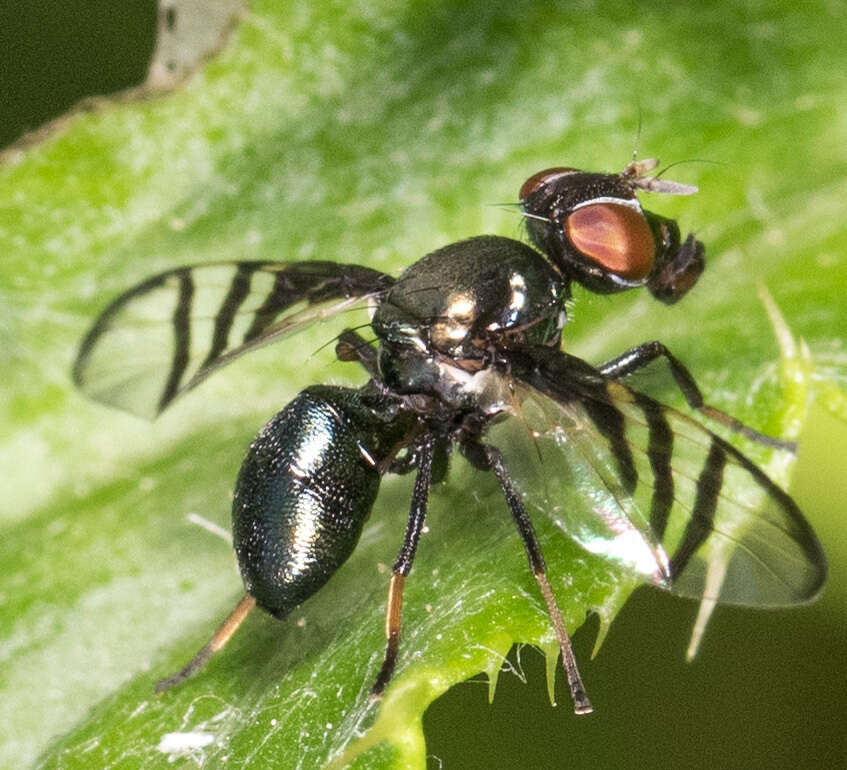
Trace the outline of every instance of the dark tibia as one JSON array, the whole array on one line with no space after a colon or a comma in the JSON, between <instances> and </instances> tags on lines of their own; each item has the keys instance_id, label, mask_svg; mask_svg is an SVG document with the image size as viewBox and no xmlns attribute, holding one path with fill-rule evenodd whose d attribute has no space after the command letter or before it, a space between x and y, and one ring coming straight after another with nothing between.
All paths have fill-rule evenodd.
<instances>
[{"instance_id":1,"label":"dark tibia","mask_svg":"<svg viewBox=\"0 0 847 770\"><path fill-rule=\"evenodd\" d=\"M561 651L563 667L567 678L576 714L585 714L593 712L593 708L587 695L561 614L547 578L546 567L538 540L531 522L526 512L519 494L504 464L501 453L495 447L487 446L485 450L491 468L497 477L526 550L530 566L547 606Z\"/></svg>"},{"instance_id":2,"label":"dark tibia","mask_svg":"<svg viewBox=\"0 0 847 770\"><path fill-rule=\"evenodd\" d=\"M597 367L603 375L614 380L619 380L646 366L658 358L664 358L679 389L682 393L690 407L698 410L708 417L753 441L766 446L796 452L797 443L780 439L756 431L725 412L704 403L702 394L690 372L661 342L651 341L634 347L617 357Z\"/></svg>"}]
</instances>

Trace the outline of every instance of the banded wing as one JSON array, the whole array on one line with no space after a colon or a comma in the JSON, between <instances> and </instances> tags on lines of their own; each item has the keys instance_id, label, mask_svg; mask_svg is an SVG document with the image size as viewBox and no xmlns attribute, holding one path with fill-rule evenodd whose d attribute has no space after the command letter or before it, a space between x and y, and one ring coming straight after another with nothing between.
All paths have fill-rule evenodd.
<instances>
[{"instance_id":1,"label":"banded wing","mask_svg":"<svg viewBox=\"0 0 847 770\"><path fill-rule=\"evenodd\" d=\"M827 565L820 544L793 500L737 449L690 418L620 384L607 381L587 363L562 353L519 377L520 418L508 420L490 433L490 440L503 451L508 466L520 484L529 509L538 508L584 548L617 564L620 568L677 595L739 605L778 606L809 601L821 590Z\"/></svg>"},{"instance_id":2,"label":"banded wing","mask_svg":"<svg viewBox=\"0 0 847 770\"><path fill-rule=\"evenodd\" d=\"M89 397L144 417L155 417L180 395L240 355L340 311L357 306L385 291L394 280L387 275L365 267L318 261L283 263L245 261L178 268L152 277L119 296L101 314L81 344L73 370L74 383Z\"/></svg>"}]
</instances>

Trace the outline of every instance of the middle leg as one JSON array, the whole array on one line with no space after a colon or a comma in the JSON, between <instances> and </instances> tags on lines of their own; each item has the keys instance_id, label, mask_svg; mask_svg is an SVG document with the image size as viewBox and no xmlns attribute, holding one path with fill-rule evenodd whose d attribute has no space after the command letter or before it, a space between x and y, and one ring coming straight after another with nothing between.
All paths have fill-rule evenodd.
<instances>
[{"instance_id":1,"label":"middle leg","mask_svg":"<svg viewBox=\"0 0 847 770\"><path fill-rule=\"evenodd\" d=\"M484 451L490 467L495 473L525 547L531 569L547 606L562 655L562 662L567 678L576 714L587 714L592 712L593 708L587 695L572 648L569 636L548 580L546 566L534 528L527 514L520 496L506 468L500 451L490 446L485 446Z\"/></svg>"}]
</instances>

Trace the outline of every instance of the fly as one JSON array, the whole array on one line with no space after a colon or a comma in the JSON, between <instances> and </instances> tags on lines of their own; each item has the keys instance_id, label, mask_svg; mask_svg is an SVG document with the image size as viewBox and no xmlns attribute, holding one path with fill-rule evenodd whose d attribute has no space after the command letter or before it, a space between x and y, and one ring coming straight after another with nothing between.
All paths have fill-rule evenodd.
<instances>
[{"instance_id":1,"label":"fly","mask_svg":"<svg viewBox=\"0 0 847 770\"><path fill-rule=\"evenodd\" d=\"M234 544L246 593L206 646L183 669L156 684L159 692L190 678L226 642L255 604L281 619L321 588L353 551L385 473L416 473L407 525L389 584L385 656L371 694L379 698L393 675L399 647L403 587L413 563L432 485L442 481L451 452L458 451L477 468L493 472L525 547L529 565L552 619L576 713L592 712L529 513L545 515L583 547L647 582L678 595L740 605L781 606L813 600L824 584L827 563L818 540L793 500L745 455L693 419L623 384L627 376L661 358L691 408L756 442L789 451L794 445L759 433L706 403L689 370L658 340L642 344L605 363L594 366L561 350L561 338L573 282L600 294L644 287L663 303L675 303L694 286L704 267L704 247L691 233L683 240L677 223L641 208L638 191L689 194L697 189L646 175L657 163L643 160L614 175L560 167L539 172L522 184L520 199L530 243L486 235L447 245L421 258L396 278L366 267L328 262L230 262L179 268L154 276L121 295L104 310L82 342L73 371L74 381L89 397L146 417L155 417L181 395L237 357L354 306L370 306L374 345L350 329L339 334L336 357L362 365L370 379L361 389L316 384L305 389L265 425L250 446L236 482L232 512Z\"/></svg>"}]
</instances>

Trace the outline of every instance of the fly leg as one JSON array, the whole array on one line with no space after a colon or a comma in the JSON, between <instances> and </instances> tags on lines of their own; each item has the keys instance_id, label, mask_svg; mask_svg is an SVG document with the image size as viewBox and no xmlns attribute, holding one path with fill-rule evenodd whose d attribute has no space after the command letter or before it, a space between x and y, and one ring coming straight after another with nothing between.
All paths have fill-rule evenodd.
<instances>
[{"instance_id":1,"label":"fly leg","mask_svg":"<svg viewBox=\"0 0 847 770\"><path fill-rule=\"evenodd\" d=\"M765 446L796 452L797 443L773 437L756 431L725 412L705 403L701 392L693 377L686 367L660 341L651 341L634 347L613 359L596 368L605 376L614 380L619 380L646 366L658 358L664 358L677 385L690 407L698 410L708 417L753 441Z\"/></svg>"},{"instance_id":2,"label":"fly leg","mask_svg":"<svg viewBox=\"0 0 847 770\"><path fill-rule=\"evenodd\" d=\"M245 619L256 603L255 598L248 594L244 595L230 614L216 630L211 638L203 648L180 670L156 683L154 689L156 693L160 693L173 687L194 676L229 640Z\"/></svg>"},{"instance_id":3,"label":"fly leg","mask_svg":"<svg viewBox=\"0 0 847 770\"><path fill-rule=\"evenodd\" d=\"M366 370L371 377L378 377L378 351L355 331L350 329L346 329L339 335L335 350L337 358L341 361L350 362L350 361L359 362Z\"/></svg>"},{"instance_id":4,"label":"fly leg","mask_svg":"<svg viewBox=\"0 0 847 770\"><path fill-rule=\"evenodd\" d=\"M385 628L387 643L383 664L371 691L371 698L376 699L381 697L394 672L399 645L401 621L402 594L405 580L411 569L426 514L428 495L432 480L433 460L435 452L435 437L429 433L423 440L420 446L418 470L414 486L409 516L402 546L394 565L387 600Z\"/></svg>"},{"instance_id":5,"label":"fly leg","mask_svg":"<svg viewBox=\"0 0 847 770\"><path fill-rule=\"evenodd\" d=\"M587 695L571 645L570 639L547 577L546 566L534 528L527 514L520 496L505 466L500 451L490 446L484 446L484 452L489 466L495 473L525 547L531 569L547 606L562 655L562 660L576 714L587 714L592 712L593 708Z\"/></svg>"}]
</instances>

